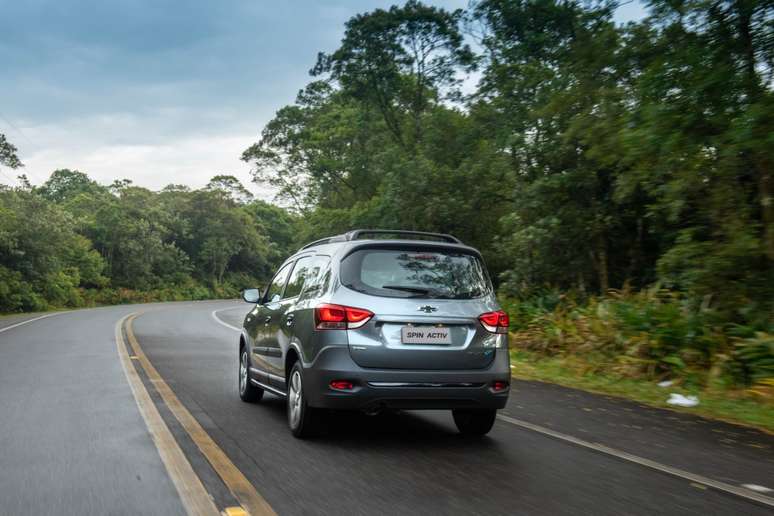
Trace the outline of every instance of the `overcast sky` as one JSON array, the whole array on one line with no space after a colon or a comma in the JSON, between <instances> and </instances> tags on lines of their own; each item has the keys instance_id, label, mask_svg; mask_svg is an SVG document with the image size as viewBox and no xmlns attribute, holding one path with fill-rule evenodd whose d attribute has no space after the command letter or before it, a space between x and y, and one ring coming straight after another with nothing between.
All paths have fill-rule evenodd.
<instances>
[{"instance_id":1,"label":"overcast sky","mask_svg":"<svg viewBox=\"0 0 774 516\"><path fill-rule=\"evenodd\" d=\"M279 1L257 0L0 0L0 132L16 145L25 167L18 172L0 166L0 182L9 184L20 171L38 185L56 168L79 169L104 184L123 177L156 190L173 182L201 188L212 176L221 173L237 175L251 190L270 201L271 194L250 182L249 166L239 160L242 151L257 139L263 126L279 108L293 101L297 93L309 80L308 71L315 62L317 52L334 50L343 35L343 23L353 14L393 4L396 0L299 0ZM642 5L636 0L618 9L617 20L622 22L643 17ZM466 7L468 0L431 1L448 8Z\"/></svg>"}]
</instances>

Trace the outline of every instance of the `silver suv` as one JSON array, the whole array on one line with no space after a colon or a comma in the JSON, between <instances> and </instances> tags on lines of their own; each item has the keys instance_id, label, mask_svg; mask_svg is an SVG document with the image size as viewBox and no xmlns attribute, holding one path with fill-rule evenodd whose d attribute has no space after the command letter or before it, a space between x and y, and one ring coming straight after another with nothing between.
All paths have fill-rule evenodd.
<instances>
[{"instance_id":1,"label":"silver suv","mask_svg":"<svg viewBox=\"0 0 774 516\"><path fill-rule=\"evenodd\" d=\"M510 373L507 338L508 316L498 305L480 253L450 235L392 230L358 230L309 243L285 261L263 293L254 288L243 291L244 301L256 304L245 318L239 344L239 395L246 402L258 402L266 391L287 398L289 428L296 437L312 435L323 409L349 409L377 412L383 408L408 409L451 409L456 426L464 434L484 435L491 429L498 409L503 408L509 395Z\"/></svg>"}]
</instances>

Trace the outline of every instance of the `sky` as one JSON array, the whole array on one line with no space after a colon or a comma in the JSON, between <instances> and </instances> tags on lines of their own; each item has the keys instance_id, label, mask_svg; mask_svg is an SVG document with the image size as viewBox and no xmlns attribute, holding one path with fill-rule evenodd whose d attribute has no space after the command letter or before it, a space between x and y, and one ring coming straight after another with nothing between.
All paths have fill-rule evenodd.
<instances>
[{"instance_id":1,"label":"sky","mask_svg":"<svg viewBox=\"0 0 774 516\"><path fill-rule=\"evenodd\" d=\"M308 73L319 51L334 51L342 37L344 22L352 15L393 4L397 0L214 0L0 0L0 130L17 148L25 167L16 171L0 166L0 183L14 184L16 174L25 173L33 184L40 184L57 168L79 169L105 185L126 177L141 186L156 190L172 183L202 188L214 174L233 174L261 199L272 200L271 189L251 183L250 166L239 159L243 150L258 140L261 129L279 108L293 102L297 93L310 79ZM621 23L644 16L641 2L634 0L618 9L615 19ZM449 9L466 7L469 0L428 1Z\"/></svg>"}]
</instances>

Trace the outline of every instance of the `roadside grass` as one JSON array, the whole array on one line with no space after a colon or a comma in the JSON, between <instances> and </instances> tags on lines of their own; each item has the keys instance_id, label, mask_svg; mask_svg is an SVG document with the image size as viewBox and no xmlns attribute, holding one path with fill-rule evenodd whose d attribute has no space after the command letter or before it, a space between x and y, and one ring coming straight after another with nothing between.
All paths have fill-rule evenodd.
<instances>
[{"instance_id":1,"label":"roadside grass","mask_svg":"<svg viewBox=\"0 0 774 516\"><path fill-rule=\"evenodd\" d=\"M734 390L715 388L698 389L683 385L678 382L666 388L659 387L655 382L600 373L598 365L593 367L586 361L574 356L548 356L534 352L520 349L512 349L510 353L512 367L512 376L517 379L541 381L601 394L617 396L653 406L702 416L757 428L770 433L774 433L774 403L765 397L757 397L749 390ZM670 393L698 396L700 402L698 406L690 408L677 407L665 403Z\"/></svg>"}]
</instances>

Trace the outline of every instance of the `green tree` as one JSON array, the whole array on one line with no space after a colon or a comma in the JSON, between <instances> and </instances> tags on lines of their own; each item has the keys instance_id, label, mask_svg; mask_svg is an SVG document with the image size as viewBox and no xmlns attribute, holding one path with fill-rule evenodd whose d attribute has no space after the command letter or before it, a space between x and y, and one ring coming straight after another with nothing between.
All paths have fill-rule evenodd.
<instances>
[{"instance_id":1,"label":"green tree","mask_svg":"<svg viewBox=\"0 0 774 516\"><path fill-rule=\"evenodd\" d=\"M60 169L53 172L47 181L40 187L39 192L45 198L55 202L64 202L81 193L105 190L84 173L76 170Z\"/></svg>"},{"instance_id":2,"label":"green tree","mask_svg":"<svg viewBox=\"0 0 774 516\"><path fill-rule=\"evenodd\" d=\"M237 178L231 175L215 175L209 182L205 189L208 190L216 190L221 191L229 195L230 199L237 203L242 204L248 203L253 199L253 195L242 184Z\"/></svg>"},{"instance_id":3,"label":"green tree","mask_svg":"<svg viewBox=\"0 0 774 516\"><path fill-rule=\"evenodd\" d=\"M0 311L34 310L45 309L48 304L78 306L83 302L78 287L101 287L108 281L102 274L104 264L87 239L76 233L72 220L64 210L31 191L4 188L0 192L0 277L5 285L0 291Z\"/></svg>"},{"instance_id":4,"label":"green tree","mask_svg":"<svg viewBox=\"0 0 774 516\"><path fill-rule=\"evenodd\" d=\"M738 2L652 2L653 21L637 30L637 58L646 62L637 83L637 100L622 139L632 172L621 180L616 196L623 199L644 190L653 200L647 205L648 217L658 223L664 249L657 261L660 277L671 286L686 290L732 312L758 305L756 311L774 311L774 216L771 187L771 152L774 142L774 98L771 92L774 27L771 23L772 2L751 0Z\"/></svg>"},{"instance_id":5,"label":"green tree","mask_svg":"<svg viewBox=\"0 0 774 516\"><path fill-rule=\"evenodd\" d=\"M7 141L5 134L0 134L0 165L15 169L23 166L17 155L18 150L14 145Z\"/></svg>"},{"instance_id":6,"label":"green tree","mask_svg":"<svg viewBox=\"0 0 774 516\"><path fill-rule=\"evenodd\" d=\"M378 9L352 18L345 24L345 35L340 48L330 54L320 53L312 75L328 74L340 84L345 94L377 108L395 141L404 148L410 148L422 138L422 116L439 96L441 90L446 89L454 96L459 82L457 75L458 68L473 66L473 56L460 31L461 9L451 12L413 0L409 0L402 6L393 6L388 10Z\"/></svg>"},{"instance_id":7,"label":"green tree","mask_svg":"<svg viewBox=\"0 0 774 516\"><path fill-rule=\"evenodd\" d=\"M613 197L616 182L627 170L618 151L619 134L626 122L630 91L623 85L632 72L630 63L621 57L623 41L612 20L613 5L606 2L585 6L579 2L509 2L493 0L477 3L475 13L485 30L482 42L486 51L481 91L472 107L474 115L494 128L490 137L503 156L508 156L513 176L512 212L504 221L507 230L501 239L500 250L512 259L507 276L512 292L547 285L563 288L594 286L602 292L628 281L643 285L651 277L642 268L642 216L634 205L623 205Z\"/></svg>"}]
</instances>

